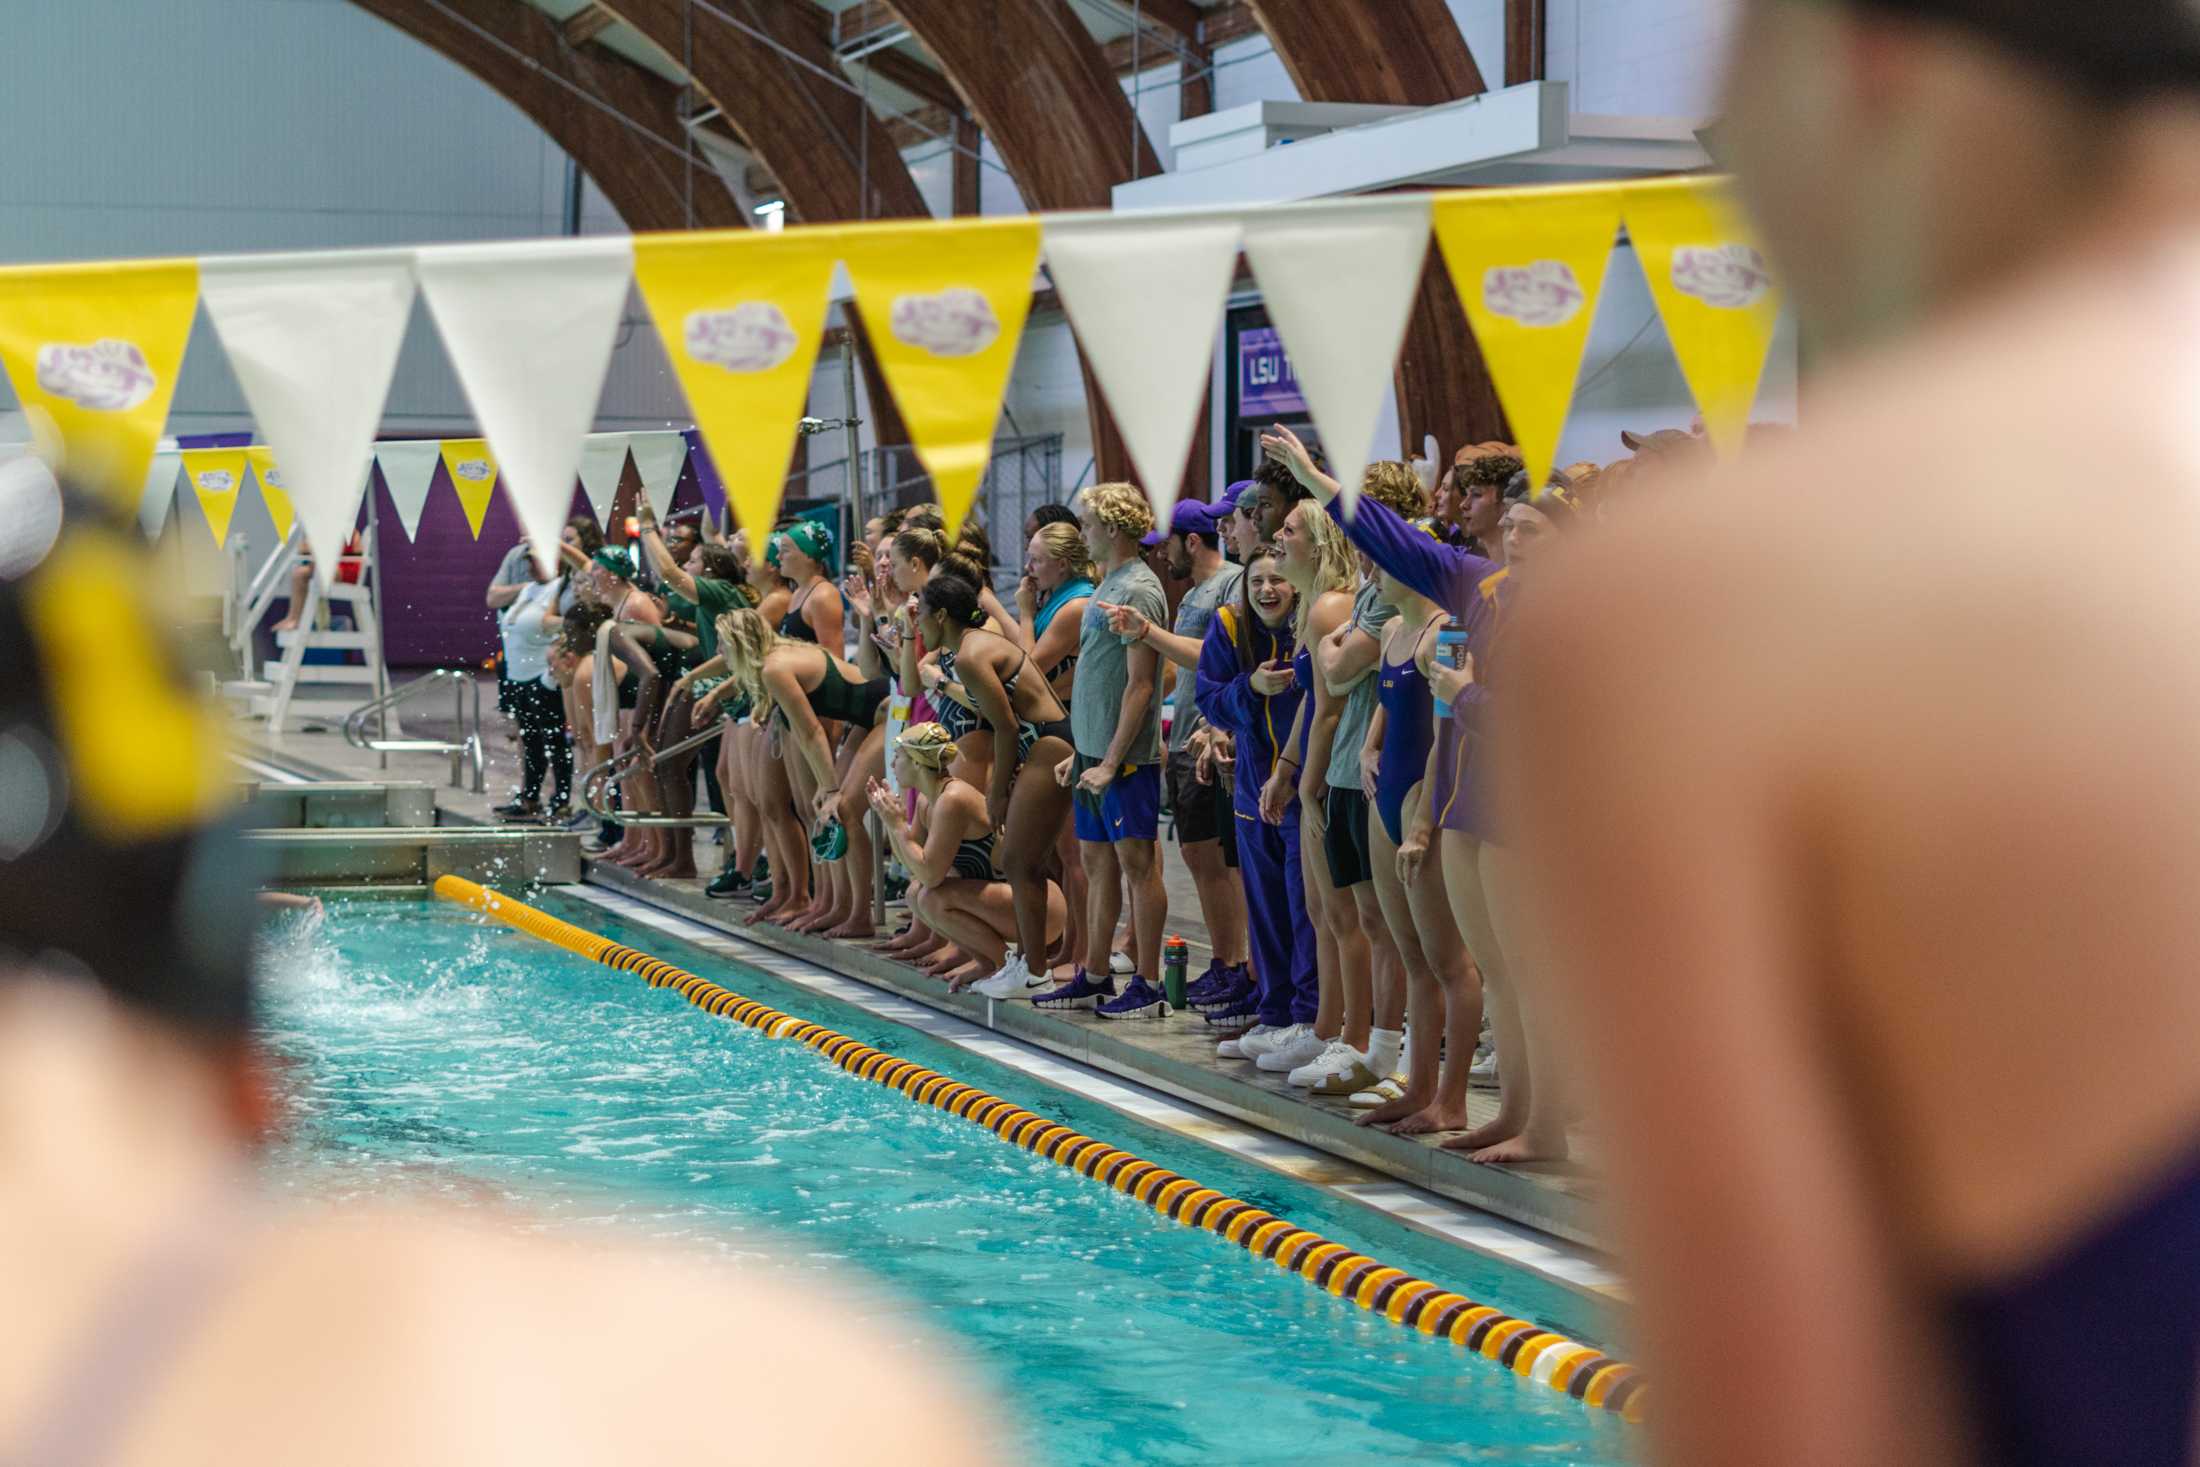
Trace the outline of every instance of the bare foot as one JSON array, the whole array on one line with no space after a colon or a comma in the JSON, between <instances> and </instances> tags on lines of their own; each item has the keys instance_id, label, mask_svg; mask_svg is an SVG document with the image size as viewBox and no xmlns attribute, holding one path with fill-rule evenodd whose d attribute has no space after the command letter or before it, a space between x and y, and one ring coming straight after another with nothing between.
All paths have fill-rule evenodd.
<instances>
[{"instance_id":1,"label":"bare foot","mask_svg":"<svg viewBox=\"0 0 2200 1467\"><path fill-rule=\"evenodd\" d=\"M826 930L822 935L828 938L847 940L866 940L874 936L874 928L868 917L858 917L849 919L832 928Z\"/></svg>"},{"instance_id":2,"label":"bare foot","mask_svg":"<svg viewBox=\"0 0 2200 1467\"><path fill-rule=\"evenodd\" d=\"M272 625L270 631L278 633L296 630L300 622L294 617L286 617Z\"/></svg>"},{"instance_id":3,"label":"bare foot","mask_svg":"<svg viewBox=\"0 0 2200 1467\"><path fill-rule=\"evenodd\" d=\"M984 967L981 960L973 960L947 974L947 987L949 992L961 992L970 985L985 977L990 976L991 970Z\"/></svg>"},{"instance_id":4,"label":"bare foot","mask_svg":"<svg viewBox=\"0 0 2200 1467\"><path fill-rule=\"evenodd\" d=\"M1484 1125L1440 1143L1445 1148L1474 1152L1511 1140L1521 1133L1522 1122L1501 1114Z\"/></svg>"},{"instance_id":5,"label":"bare foot","mask_svg":"<svg viewBox=\"0 0 2200 1467\"><path fill-rule=\"evenodd\" d=\"M1431 1104L1392 1123L1389 1127L1392 1134L1405 1136L1462 1130L1469 1124L1464 1106L1448 1111L1439 1105Z\"/></svg>"},{"instance_id":6,"label":"bare foot","mask_svg":"<svg viewBox=\"0 0 2200 1467\"><path fill-rule=\"evenodd\" d=\"M1525 1133L1472 1152L1467 1159L1479 1164L1509 1164L1548 1161L1564 1161L1568 1155L1568 1147L1563 1137L1542 1140Z\"/></svg>"},{"instance_id":7,"label":"bare foot","mask_svg":"<svg viewBox=\"0 0 2200 1467\"><path fill-rule=\"evenodd\" d=\"M667 860L653 867L643 870L640 874L648 878L659 879L690 880L697 878L698 872L692 861Z\"/></svg>"},{"instance_id":8,"label":"bare foot","mask_svg":"<svg viewBox=\"0 0 2200 1467\"><path fill-rule=\"evenodd\" d=\"M1417 1114L1430 1104L1430 1096L1408 1090L1398 1099L1386 1101L1356 1117L1355 1124L1365 1127L1381 1127Z\"/></svg>"}]
</instances>

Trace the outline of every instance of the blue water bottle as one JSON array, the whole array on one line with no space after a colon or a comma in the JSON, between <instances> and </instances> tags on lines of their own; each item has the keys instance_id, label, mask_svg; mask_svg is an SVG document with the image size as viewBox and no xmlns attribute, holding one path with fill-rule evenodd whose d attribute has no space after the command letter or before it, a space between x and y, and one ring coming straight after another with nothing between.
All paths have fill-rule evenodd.
<instances>
[{"instance_id":1,"label":"blue water bottle","mask_svg":"<svg viewBox=\"0 0 2200 1467\"><path fill-rule=\"evenodd\" d=\"M1467 664L1466 635L1464 630L1454 625L1440 628L1436 636L1436 661L1454 670L1463 670ZM1434 715L1438 718L1448 718L1453 715L1449 699L1433 697Z\"/></svg>"}]
</instances>

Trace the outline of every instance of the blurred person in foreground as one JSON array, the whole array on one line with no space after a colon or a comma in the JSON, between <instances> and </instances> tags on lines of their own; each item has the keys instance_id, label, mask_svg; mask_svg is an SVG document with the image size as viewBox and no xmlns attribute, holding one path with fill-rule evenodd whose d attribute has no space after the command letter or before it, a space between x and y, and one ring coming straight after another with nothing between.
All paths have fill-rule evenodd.
<instances>
[{"instance_id":1,"label":"blurred person in foreground","mask_svg":"<svg viewBox=\"0 0 2200 1467\"><path fill-rule=\"evenodd\" d=\"M1656 1459L1696 1467L1964 1463L2146 1466L2192 1461L2200 1355L2200 697L2200 452L2200 5L2171 0L1747 0L1726 125L1745 193L1825 362L1801 427L1692 489L1637 492L1548 566L1548 583L1485 674L1500 681L1499 790L1535 864L1580 1066L1606 1134L1616 1238L1632 1270ZM2115 490L2090 502L2073 473Z\"/></svg>"},{"instance_id":2,"label":"blurred person in foreground","mask_svg":"<svg viewBox=\"0 0 2200 1467\"><path fill-rule=\"evenodd\" d=\"M1001 1461L956 1389L930 1369L899 1363L812 1294L636 1243L557 1240L485 1211L463 1218L423 1206L281 1203L254 1182L255 1153L275 1107L253 1041L252 894L244 855L222 818L232 799L219 728L192 700L161 640L136 528L104 528L89 504L71 504L69 528L50 549L0 544L0 1032L0 1461L37 1464L510 1463L873 1461L890 1440L896 1461ZM740 1416L732 1425L677 1361L717 1374ZM0 486L0 524L24 518L9 482Z\"/></svg>"}]
</instances>

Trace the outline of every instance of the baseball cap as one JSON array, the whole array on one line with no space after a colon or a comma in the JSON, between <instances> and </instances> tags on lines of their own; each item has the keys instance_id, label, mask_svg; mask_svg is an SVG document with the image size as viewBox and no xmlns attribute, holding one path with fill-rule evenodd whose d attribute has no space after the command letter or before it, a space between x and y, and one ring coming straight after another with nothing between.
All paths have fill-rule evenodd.
<instances>
[{"instance_id":1,"label":"baseball cap","mask_svg":"<svg viewBox=\"0 0 2200 1467\"><path fill-rule=\"evenodd\" d=\"M1158 527L1140 542L1149 549L1162 544L1174 534L1197 534L1211 538L1215 532L1215 512L1209 504L1198 500L1180 499L1175 506L1169 524L1165 527Z\"/></svg>"}]
</instances>

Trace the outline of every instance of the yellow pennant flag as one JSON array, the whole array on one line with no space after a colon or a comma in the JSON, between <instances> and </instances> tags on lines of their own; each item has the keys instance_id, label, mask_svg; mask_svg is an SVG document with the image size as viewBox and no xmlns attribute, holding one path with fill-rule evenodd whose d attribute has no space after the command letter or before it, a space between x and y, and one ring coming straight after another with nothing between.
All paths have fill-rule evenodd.
<instances>
[{"instance_id":1,"label":"yellow pennant flag","mask_svg":"<svg viewBox=\"0 0 2200 1467\"><path fill-rule=\"evenodd\" d=\"M487 507L498 476L497 462L484 439L445 440L441 445L441 456L461 503L474 538L479 538Z\"/></svg>"},{"instance_id":2,"label":"yellow pennant flag","mask_svg":"<svg viewBox=\"0 0 2200 1467\"><path fill-rule=\"evenodd\" d=\"M841 256L855 288L857 304L888 383L905 420L919 458L936 483L947 531L954 535L971 507L988 461L1003 395L1033 291L1041 231L1036 218L1015 218L850 227L842 232Z\"/></svg>"},{"instance_id":3,"label":"yellow pennant flag","mask_svg":"<svg viewBox=\"0 0 2200 1467\"><path fill-rule=\"evenodd\" d=\"M790 458L823 334L841 233L827 228L773 232L738 230L634 236L634 276L721 477L737 523L762 536L775 522Z\"/></svg>"},{"instance_id":4,"label":"yellow pennant flag","mask_svg":"<svg viewBox=\"0 0 2200 1467\"><path fill-rule=\"evenodd\" d=\"M198 268L194 259L0 268L0 360L26 413L51 420L65 450L65 472L104 493L123 512L134 511L168 414L197 303Z\"/></svg>"},{"instance_id":5,"label":"yellow pennant flag","mask_svg":"<svg viewBox=\"0 0 2200 1467\"><path fill-rule=\"evenodd\" d=\"M276 530L279 542L288 539L294 520L294 510L290 499L282 484L280 472L275 466L271 448L263 444L246 447L244 452Z\"/></svg>"},{"instance_id":6,"label":"yellow pennant flag","mask_svg":"<svg viewBox=\"0 0 2200 1467\"><path fill-rule=\"evenodd\" d=\"M186 450L181 455L184 471L194 490L217 547L225 546L229 529L241 489L246 467L246 450L238 448Z\"/></svg>"},{"instance_id":7,"label":"yellow pennant flag","mask_svg":"<svg viewBox=\"0 0 2200 1467\"><path fill-rule=\"evenodd\" d=\"M1540 493L1553 469L1620 223L1621 195L1609 187L1471 191L1441 195L1433 201L1433 229L1518 445L1534 492Z\"/></svg>"},{"instance_id":8,"label":"yellow pennant flag","mask_svg":"<svg viewBox=\"0 0 2200 1467\"><path fill-rule=\"evenodd\" d=\"M1630 188L1625 201L1625 223L1676 357L1703 418L1708 437L1722 455L1738 451L1745 436L1780 309L1780 297L1765 260L1723 179L1685 179Z\"/></svg>"}]
</instances>

